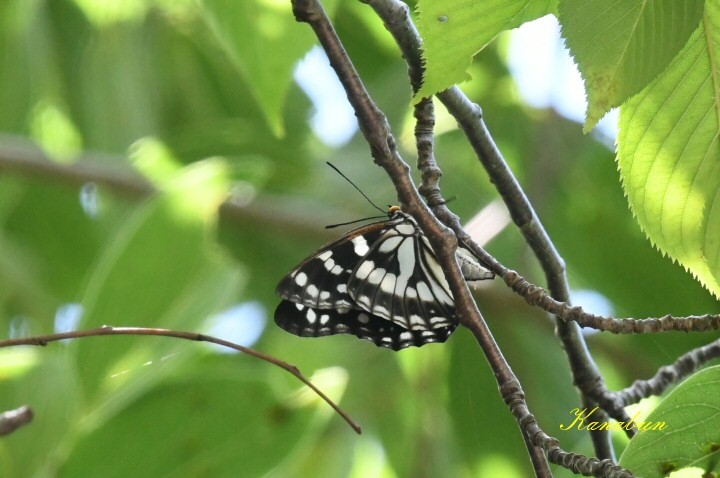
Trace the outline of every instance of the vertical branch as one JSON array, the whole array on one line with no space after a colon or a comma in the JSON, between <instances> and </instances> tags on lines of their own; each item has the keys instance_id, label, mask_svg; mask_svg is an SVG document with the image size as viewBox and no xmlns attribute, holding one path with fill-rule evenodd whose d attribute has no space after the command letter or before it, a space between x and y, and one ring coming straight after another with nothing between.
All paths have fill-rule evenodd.
<instances>
[{"instance_id":1,"label":"vertical branch","mask_svg":"<svg viewBox=\"0 0 720 478\"><path fill-rule=\"evenodd\" d=\"M562 302L569 302L569 291L565 271L565 265L516 179L495 144L483 120L481 108L469 101L457 87L453 87L436 95L457 121L507 206L513 219L541 264L552 296ZM595 408L594 400L590 398L598 391L608 392L603 379L588 350L577 324L556 319L556 333L562 342L568 358L575 382L582 394L583 406ZM390 30L408 62L411 79L415 88L418 71L422 72L421 39L408 15L407 7L398 0L365 0L383 19L386 27ZM591 431L597 457L615 459L609 433L605 431ZM456 220L449 211L437 212L441 218L447 218L446 225ZM616 409L614 415L619 419L627 418L623 409ZM453 228L460 238L462 228ZM600 419L607 419L607 415L602 411Z\"/></svg>"},{"instance_id":2,"label":"vertical branch","mask_svg":"<svg viewBox=\"0 0 720 478\"><path fill-rule=\"evenodd\" d=\"M436 214L438 209L443 209L445 213L452 213L444 206L445 202L441 194L439 184L442 172L435 159L434 152L434 128L435 122L433 102L431 98L424 98L414 106L414 116L416 120L415 133L418 156L418 167L422 172L422 183L419 187L419 191ZM547 459L543 452L542 448L535 446L528 435L521 430L528 453L537 476L552 476Z\"/></svg>"},{"instance_id":3,"label":"vertical branch","mask_svg":"<svg viewBox=\"0 0 720 478\"><path fill-rule=\"evenodd\" d=\"M555 248L526 196L494 142L482 118L482 110L476 105L471 103L457 87L453 87L437 95L451 114L455 117L506 204L514 221L541 264L547 280L550 293L554 298L562 302L569 303L569 291L564 262ZM584 407L594 408L596 404L588 392L598 388L607 390L603 378L589 352L578 325L574 323L568 323L556 318L556 334L560 339L568 359L575 383L580 390ZM597 456L602 459L615 459L610 433L606 430L590 431ZM607 415L603 410L599 417L600 420L608 420ZM620 416L621 421L627 417ZM624 411L619 412L626 415Z\"/></svg>"}]
</instances>

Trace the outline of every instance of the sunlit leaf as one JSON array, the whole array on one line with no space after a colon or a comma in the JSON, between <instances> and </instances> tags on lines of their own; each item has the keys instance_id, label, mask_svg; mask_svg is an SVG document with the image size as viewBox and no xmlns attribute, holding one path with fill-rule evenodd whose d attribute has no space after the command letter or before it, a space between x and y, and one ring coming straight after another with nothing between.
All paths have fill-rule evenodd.
<instances>
[{"instance_id":1,"label":"sunlit leaf","mask_svg":"<svg viewBox=\"0 0 720 478\"><path fill-rule=\"evenodd\" d=\"M537 18L554 11L555 0L489 0L469 2L465 0L449 0L440 2L433 0L419 0L417 8L417 25L424 42L425 71L422 88L417 94L417 99L429 96L468 79L467 70L474 55L481 50L502 31L520 26L524 22Z\"/></svg>"},{"instance_id":2,"label":"sunlit leaf","mask_svg":"<svg viewBox=\"0 0 720 478\"><path fill-rule=\"evenodd\" d=\"M228 54L238 71L252 87L255 98L263 106L262 110L269 125L278 136L283 136L282 109L292 80L292 72L296 63L310 48L316 41L310 28L305 24L299 24L292 15L290 2L206 0L204 2L207 20L220 43Z\"/></svg>"},{"instance_id":3,"label":"sunlit leaf","mask_svg":"<svg viewBox=\"0 0 720 478\"><path fill-rule=\"evenodd\" d=\"M703 12L704 0L681 1L669 0L653 1L637 0L618 2L608 2L604 0L565 0L560 2L559 15L563 34L583 76L588 97L588 110L585 130L590 131L608 110L618 106L645 86L663 71L685 44L693 31L697 29Z\"/></svg>"},{"instance_id":4,"label":"sunlit leaf","mask_svg":"<svg viewBox=\"0 0 720 478\"><path fill-rule=\"evenodd\" d=\"M719 134L718 66L714 59L720 51L720 11L715 3L709 2L702 27L694 33L683 51L659 78L624 106L621 113L618 158L623 186L639 223L651 241L663 252L669 255L691 272L716 296L720 295L720 241L717 233L720 229L720 209L717 205L720 186L720 151Z\"/></svg>"},{"instance_id":5,"label":"sunlit leaf","mask_svg":"<svg viewBox=\"0 0 720 478\"><path fill-rule=\"evenodd\" d=\"M689 466L703 469L709 472L715 470L720 460L720 414L717 399L720 394L720 366L716 366L698 372L682 383L667 396L644 421L638 433L630 442L623 454L620 461L621 466L629 468L635 475L647 478L660 478L666 476L669 472Z\"/></svg>"}]
</instances>

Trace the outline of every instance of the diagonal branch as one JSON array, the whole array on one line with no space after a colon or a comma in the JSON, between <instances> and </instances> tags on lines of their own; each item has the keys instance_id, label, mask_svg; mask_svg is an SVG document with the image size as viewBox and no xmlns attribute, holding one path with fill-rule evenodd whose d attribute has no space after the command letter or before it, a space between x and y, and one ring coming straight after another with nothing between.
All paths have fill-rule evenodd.
<instances>
[{"instance_id":1,"label":"diagonal branch","mask_svg":"<svg viewBox=\"0 0 720 478\"><path fill-rule=\"evenodd\" d=\"M537 306L555 315L564 322L569 323L574 322L581 326L618 334L655 333L675 331L690 332L699 332L714 331L720 329L720 315L714 314L695 315L680 317L670 315L640 319L630 318L616 318L588 313L578 306L571 306L567 303L558 301L551 297L544 289L531 283L514 271L506 268L480 247L473 243L467 243L468 248L494 272L503 279L510 288L524 298L530 305Z\"/></svg>"},{"instance_id":2,"label":"diagonal branch","mask_svg":"<svg viewBox=\"0 0 720 478\"><path fill-rule=\"evenodd\" d=\"M689 376L709 361L720 357L720 339L693 350L683 355L672 364L661 367L653 377L647 380L637 380L629 387L612 394L614 399L624 406L639 402L643 398L664 393L667 388Z\"/></svg>"}]
</instances>

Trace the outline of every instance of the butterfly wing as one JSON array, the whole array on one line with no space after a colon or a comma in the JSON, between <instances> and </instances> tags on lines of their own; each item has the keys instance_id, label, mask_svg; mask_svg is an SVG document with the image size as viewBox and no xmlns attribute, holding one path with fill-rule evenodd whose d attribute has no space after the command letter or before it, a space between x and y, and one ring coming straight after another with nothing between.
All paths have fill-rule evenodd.
<instances>
[{"instance_id":1,"label":"butterfly wing","mask_svg":"<svg viewBox=\"0 0 720 478\"><path fill-rule=\"evenodd\" d=\"M330 309L321 310L310 308L300 304L283 300L276 309L274 317L276 324L288 332L301 337L317 337L340 334L349 334L372 342L379 346L395 350L399 350L412 346L420 346L430 343L438 343L445 342L458 325L452 324L447 327L442 327L431 330L409 330L385 319L370 314L364 311L353 309L338 310Z\"/></svg>"},{"instance_id":2,"label":"butterfly wing","mask_svg":"<svg viewBox=\"0 0 720 478\"><path fill-rule=\"evenodd\" d=\"M352 300L365 310L376 316L386 319L412 331L435 330L450 327L456 324L454 301L443 272L429 243L410 216L404 215L403 221L395 224L387 228L349 275L347 289Z\"/></svg>"},{"instance_id":3,"label":"butterfly wing","mask_svg":"<svg viewBox=\"0 0 720 478\"><path fill-rule=\"evenodd\" d=\"M378 240L387 228L390 221L382 221L359 228L324 246L314 254L306 259L290 273L282 279L275 292L285 300L316 309L343 309L358 308L358 306L348 294L347 289L347 283L356 264L369 250L369 245Z\"/></svg>"},{"instance_id":4,"label":"butterfly wing","mask_svg":"<svg viewBox=\"0 0 720 478\"><path fill-rule=\"evenodd\" d=\"M398 210L392 213L390 219L359 228L326 245L304 261L281 281L276 291L283 299L275 311L274 320L283 329L298 336L313 337L340 334L350 334L373 342L377 345L395 350L437 342L445 342L457 326L454 303L444 276L430 245L412 218Z\"/></svg>"}]
</instances>

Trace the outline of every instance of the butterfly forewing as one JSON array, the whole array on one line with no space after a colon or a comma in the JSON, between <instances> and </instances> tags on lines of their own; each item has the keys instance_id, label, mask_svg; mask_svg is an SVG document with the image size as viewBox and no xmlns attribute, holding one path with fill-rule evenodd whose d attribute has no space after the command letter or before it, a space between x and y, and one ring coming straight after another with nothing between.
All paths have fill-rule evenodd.
<instances>
[{"instance_id":1,"label":"butterfly forewing","mask_svg":"<svg viewBox=\"0 0 720 478\"><path fill-rule=\"evenodd\" d=\"M296 268L281 281L276 290L277 294L283 299L317 309L345 309L358 307L347 292L347 283L355 265L368 251L368 244L377 241L386 228L387 220L355 229L337 240L325 245L318 252L307 258Z\"/></svg>"}]
</instances>

